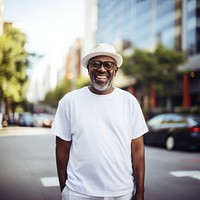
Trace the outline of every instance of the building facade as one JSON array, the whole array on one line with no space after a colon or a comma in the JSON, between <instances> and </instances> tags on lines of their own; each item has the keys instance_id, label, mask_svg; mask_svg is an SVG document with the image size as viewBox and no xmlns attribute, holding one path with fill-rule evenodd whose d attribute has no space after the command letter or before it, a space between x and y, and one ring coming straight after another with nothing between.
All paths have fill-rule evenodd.
<instances>
[{"instance_id":1,"label":"building facade","mask_svg":"<svg viewBox=\"0 0 200 200\"><path fill-rule=\"evenodd\" d=\"M30 78L29 89L27 95L27 100L32 103L36 104L43 100L45 97L46 93L55 89L58 84L64 77L65 71L65 67L64 58L60 60L60 57L54 54L52 55L48 55L40 59L35 65Z\"/></svg>"},{"instance_id":2,"label":"building facade","mask_svg":"<svg viewBox=\"0 0 200 200\"><path fill-rule=\"evenodd\" d=\"M0 37L3 33L3 10L4 12L3 5L3 0L0 0Z\"/></svg>"},{"instance_id":3,"label":"building facade","mask_svg":"<svg viewBox=\"0 0 200 200\"><path fill-rule=\"evenodd\" d=\"M66 78L71 81L71 87L72 90L75 89L75 83L76 79L81 75L81 46L82 40L79 38L77 38L75 42L74 42L70 48L68 53L67 56L66 60L66 64L65 69L66 67L65 74L65 78Z\"/></svg>"},{"instance_id":4,"label":"building facade","mask_svg":"<svg viewBox=\"0 0 200 200\"><path fill-rule=\"evenodd\" d=\"M131 46L147 50L153 50L159 42L165 46L170 48L174 48L178 51L183 51L187 53L188 57L188 62L184 65L180 66L179 70L186 73L178 79L174 89L176 95L174 97L173 106L181 107L182 106L188 108L192 106L200 106L200 0L122 0L124 1L116 0L112 1L106 0L97 0L98 14L98 19L96 35L96 42L105 42L113 44L119 44L121 40L121 49L125 48L127 44L131 44Z\"/></svg>"}]
</instances>

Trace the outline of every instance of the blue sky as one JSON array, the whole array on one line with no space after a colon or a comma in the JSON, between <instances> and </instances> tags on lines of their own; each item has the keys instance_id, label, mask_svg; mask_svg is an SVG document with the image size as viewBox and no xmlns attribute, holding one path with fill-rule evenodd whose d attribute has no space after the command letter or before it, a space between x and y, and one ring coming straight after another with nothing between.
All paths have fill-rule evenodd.
<instances>
[{"instance_id":1,"label":"blue sky","mask_svg":"<svg viewBox=\"0 0 200 200\"><path fill-rule=\"evenodd\" d=\"M14 22L27 36L28 41L27 44L27 49L29 52L33 52L41 54L50 54L53 52L57 53L66 52L76 39L76 38L84 36L85 28L85 16L86 0L4 0L4 20L7 21Z\"/></svg>"}]
</instances>

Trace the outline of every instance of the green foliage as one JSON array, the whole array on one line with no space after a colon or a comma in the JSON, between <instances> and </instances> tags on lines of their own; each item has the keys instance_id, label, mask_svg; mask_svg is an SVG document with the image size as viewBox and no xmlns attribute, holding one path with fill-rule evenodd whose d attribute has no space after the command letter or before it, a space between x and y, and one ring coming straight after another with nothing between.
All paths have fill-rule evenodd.
<instances>
[{"instance_id":1,"label":"green foliage","mask_svg":"<svg viewBox=\"0 0 200 200\"><path fill-rule=\"evenodd\" d=\"M81 76L77 78L76 81L76 88L80 88L84 86L88 86L90 81L89 78L86 78Z\"/></svg>"},{"instance_id":2,"label":"green foliage","mask_svg":"<svg viewBox=\"0 0 200 200\"><path fill-rule=\"evenodd\" d=\"M80 77L77 78L76 81L67 79L63 79L59 85L58 85L54 91L49 91L46 95L42 103L47 104L55 108L57 107L59 101L65 94L69 92L73 89L80 88L89 84L89 79L84 78L80 76Z\"/></svg>"},{"instance_id":3,"label":"green foliage","mask_svg":"<svg viewBox=\"0 0 200 200\"><path fill-rule=\"evenodd\" d=\"M11 102L20 102L25 96L25 90L24 88L26 84L27 78L26 70L27 68L27 53L25 50L26 37L25 36L21 31L15 28L13 28L11 24L5 24L4 27L4 32L2 36L0 36L0 101L4 101L9 98Z\"/></svg>"},{"instance_id":4,"label":"green foliage","mask_svg":"<svg viewBox=\"0 0 200 200\"><path fill-rule=\"evenodd\" d=\"M71 85L72 85L70 80L66 79L63 79L59 85L58 85L54 91L49 91L46 95L43 101L43 103L47 104L55 108L56 106L57 108L58 102L67 92L71 91Z\"/></svg>"},{"instance_id":5,"label":"green foliage","mask_svg":"<svg viewBox=\"0 0 200 200\"><path fill-rule=\"evenodd\" d=\"M145 92L145 93L149 94L151 89L151 84L156 84L156 88L160 91L160 93L164 92L166 94L170 94L172 90L169 86L171 84L175 81L178 74L177 68L180 64L185 62L186 58L184 54L171 49L164 48L162 45L158 45L154 52L145 51L140 49L135 49L133 54L130 56L123 56L124 58L124 63L122 69L126 75L130 75L135 77L139 83L141 83L142 86Z\"/></svg>"}]
</instances>

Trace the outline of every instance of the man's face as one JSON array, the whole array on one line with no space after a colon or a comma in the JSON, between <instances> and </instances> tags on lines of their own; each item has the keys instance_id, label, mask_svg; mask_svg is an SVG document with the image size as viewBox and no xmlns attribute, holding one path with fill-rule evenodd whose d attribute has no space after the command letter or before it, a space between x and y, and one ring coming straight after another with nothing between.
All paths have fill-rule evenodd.
<instances>
[{"instance_id":1,"label":"man's face","mask_svg":"<svg viewBox=\"0 0 200 200\"><path fill-rule=\"evenodd\" d=\"M107 94L113 91L112 85L113 78L114 78L118 70L118 68L116 64L116 60L111 57L107 56L98 56L91 58L88 64L88 71L91 81L91 91L97 94Z\"/></svg>"}]
</instances>

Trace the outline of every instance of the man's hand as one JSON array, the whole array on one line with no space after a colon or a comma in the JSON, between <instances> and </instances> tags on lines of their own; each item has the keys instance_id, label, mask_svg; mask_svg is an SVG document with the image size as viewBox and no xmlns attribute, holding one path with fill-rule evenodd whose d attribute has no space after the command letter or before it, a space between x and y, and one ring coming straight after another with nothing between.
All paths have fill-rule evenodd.
<instances>
[{"instance_id":1,"label":"man's hand","mask_svg":"<svg viewBox=\"0 0 200 200\"><path fill-rule=\"evenodd\" d=\"M133 200L144 200L144 195L142 194L138 195L140 194L135 194L132 199Z\"/></svg>"}]
</instances>

